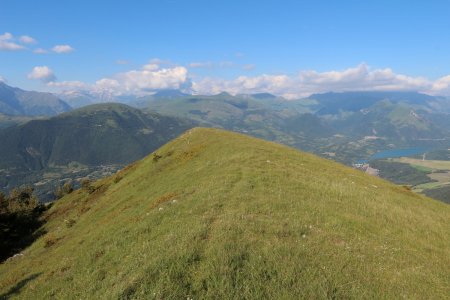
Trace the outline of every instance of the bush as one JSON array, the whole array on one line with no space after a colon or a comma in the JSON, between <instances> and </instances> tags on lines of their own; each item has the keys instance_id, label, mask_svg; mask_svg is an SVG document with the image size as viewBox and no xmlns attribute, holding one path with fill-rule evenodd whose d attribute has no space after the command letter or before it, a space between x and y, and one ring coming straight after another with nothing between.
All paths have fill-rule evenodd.
<instances>
[{"instance_id":1,"label":"bush","mask_svg":"<svg viewBox=\"0 0 450 300\"><path fill-rule=\"evenodd\" d=\"M65 220L64 221L64 222L67 228L71 228L74 224L75 226L76 221L74 219L70 218Z\"/></svg>"},{"instance_id":2,"label":"bush","mask_svg":"<svg viewBox=\"0 0 450 300\"><path fill-rule=\"evenodd\" d=\"M74 189L73 186L72 181L66 181L63 186L59 186L55 189L54 194L56 199L59 199L68 194L72 193Z\"/></svg>"},{"instance_id":3,"label":"bush","mask_svg":"<svg viewBox=\"0 0 450 300\"><path fill-rule=\"evenodd\" d=\"M62 188L65 194L69 194L73 192L74 188L73 187L72 181L66 181L68 182L64 183L63 188Z\"/></svg>"},{"instance_id":4,"label":"bush","mask_svg":"<svg viewBox=\"0 0 450 300\"><path fill-rule=\"evenodd\" d=\"M58 186L53 193L56 199L59 199L63 197L64 196L64 192L62 187L60 186Z\"/></svg>"},{"instance_id":5,"label":"bush","mask_svg":"<svg viewBox=\"0 0 450 300\"><path fill-rule=\"evenodd\" d=\"M117 183L121 181L123 177L119 175L116 175L114 178L114 183Z\"/></svg>"},{"instance_id":6,"label":"bush","mask_svg":"<svg viewBox=\"0 0 450 300\"><path fill-rule=\"evenodd\" d=\"M88 192L89 194L94 192L95 191L95 187L91 184L91 180L90 179L86 177L81 180L81 185L82 189Z\"/></svg>"},{"instance_id":7,"label":"bush","mask_svg":"<svg viewBox=\"0 0 450 300\"><path fill-rule=\"evenodd\" d=\"M57 237L56 239L53 235L49 234L46 237L45 235L44 242L44 247L46 248L50 247L56 243L57 241Z\"/></svg>"},{"instance_id":8,"label":"bush","mask_svg":"<svg viewBox=\"0 0 450 300\"><path fill-rule=\"evenodd\" d=\"M87 189L90 185L91 184L90 179L86 177L86 178L81 179L81 183L80 181L81 186L83 189Z\"/></svg>"},{"instance_id":9,"label":"bush","mask_svg":"<svg viewBox=\"0 0 450 300\"><path fill-rule=\"evenodd\" d=\"M19 189L13 189L8 196L0 192L0 262L12 255L18 252L25 247L30 244L37 234L36 229L38 229L41 224L39 217L45 209L44 205L39 204L38 199L34 196L32 187L23 187Z\"/></svg>"},{"instance_id":10,"label":"bush","mask_svg":"<svg viewBox=\"0 0 450 300\"><path fill-rule=\"evenodd\" d=\"M162 158L162 156L157 154L158 153L154 153L153 156L153 162L157 162L158 160Z\"/></svg>"}]
</instances>

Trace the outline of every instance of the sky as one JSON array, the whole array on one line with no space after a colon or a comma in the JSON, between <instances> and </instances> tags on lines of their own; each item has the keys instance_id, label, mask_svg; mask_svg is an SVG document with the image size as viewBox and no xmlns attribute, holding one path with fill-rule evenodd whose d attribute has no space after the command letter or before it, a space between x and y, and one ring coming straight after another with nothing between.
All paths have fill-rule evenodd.
<instances>
[{"instance_id":1,"label":"sky","mask_svg":"<svg viewBox=\"0 0 450 300\"><path fill-rule=\"evenodd\" d=\"M398 0L356 1L348 0L336 1L230 0L226 1L202 0L114 1L0 0L0 80L24 89L58 92L68 90L108 91L115 94L146 94L162 89L180 89L194 93L211 94L227 91L233 94L267 92L291 98L301 97L318 92L358 90L407 90L439 95L450 95L450 0L408 1Z\"/></svg>"}]
</instances>

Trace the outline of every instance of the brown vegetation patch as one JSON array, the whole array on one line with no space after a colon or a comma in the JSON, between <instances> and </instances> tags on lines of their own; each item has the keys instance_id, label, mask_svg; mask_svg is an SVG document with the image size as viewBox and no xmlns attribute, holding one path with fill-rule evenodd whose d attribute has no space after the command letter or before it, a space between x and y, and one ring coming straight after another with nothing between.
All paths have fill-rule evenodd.
<instances>
[{"instance_id":1,"label":"brown vegetation patch","mask_svg":"<svg viewBox=\"0 0 450 300\"><path fill-rule=\"evenodd\" d=\"M172 200L180 194L176 192L169 192L164 194L159 197L151 204L149 208L151 209L155 208L160 205L171 200Z\"/></svg>"},{"instance_id":2,"label":"brown vegetation patch","mask_svg":"<svg viewBox=\"0 0 450 300\"><path fill-rule=\"evenodd\" d=\"M188 150L184 151L179 155L179 159L183 162L189 161L190 160L198 156L204 149L204 145L203 144L199 144L189 148Z\"/></svg>"}]
</instances>

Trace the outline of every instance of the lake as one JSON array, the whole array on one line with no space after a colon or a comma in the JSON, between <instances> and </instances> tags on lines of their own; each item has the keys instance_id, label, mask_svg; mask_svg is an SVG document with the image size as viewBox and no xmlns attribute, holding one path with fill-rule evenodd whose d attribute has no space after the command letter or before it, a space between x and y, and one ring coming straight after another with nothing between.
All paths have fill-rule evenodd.
<instances>
[{"instance_id":1,"label":"lake","mask_svg":"<svg viewBox=\"0 0 450 300\"><path fill-rule=\"evenodd\" d=\"M409 148L405 149L397 149L387 150L376 153L369 158L369 160L379 159L390 158L406 157L411 156L419 155L424 153L428 150L424 148Z\"/></svg>"},{"instance_id":2,"label":"lake","mask_svg":"<svg viewBox=\"0 0 450 300\"><path fill-rule=\"evenodd\" d=\"M425 153L428 150L424 148L408 148L404 149L394 149L382 151L376 153L372 155L369 159L363 160L359 160L355 163L366 163L372 160L379 159L393 158L406 157L418 155Z\"/></svg>"}]
</instances>

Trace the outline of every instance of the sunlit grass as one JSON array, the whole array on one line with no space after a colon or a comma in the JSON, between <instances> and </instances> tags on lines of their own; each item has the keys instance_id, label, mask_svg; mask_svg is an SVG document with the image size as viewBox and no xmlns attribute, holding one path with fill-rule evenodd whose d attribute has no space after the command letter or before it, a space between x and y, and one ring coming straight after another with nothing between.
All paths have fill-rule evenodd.
<instances>
[{"instance_id":1,"label":"sunlit grass","mask_svg":"<svg viewBox=\"0 0 450 300\"><path fill-rule=\"evenodd\" d=\"M94 193L78 190L62 199L48 212L47 235L37 241L19 258L11 260L0 266L0 295L8 293L24 282L23 286L11 296L26 299L58 298L63 299L168 299L207 298L211 299L386 298L426 298L443 299L449 296L450 264L450 207L379 179L335 163L276 144L224 131L198 128L190 131L149 156L111 177L96 183ZM75 220L70 227L66 226L68 220ZM45 246L48 239L52 241L51 245Z\"/></svg>"}]
</instances>

